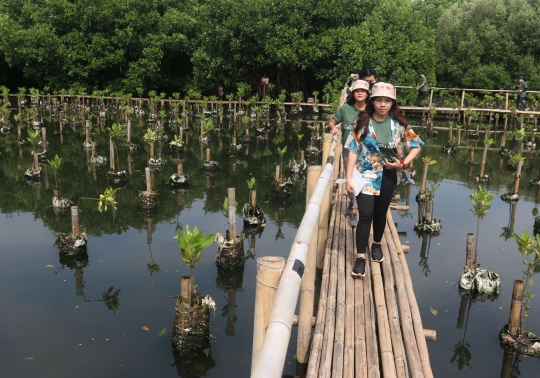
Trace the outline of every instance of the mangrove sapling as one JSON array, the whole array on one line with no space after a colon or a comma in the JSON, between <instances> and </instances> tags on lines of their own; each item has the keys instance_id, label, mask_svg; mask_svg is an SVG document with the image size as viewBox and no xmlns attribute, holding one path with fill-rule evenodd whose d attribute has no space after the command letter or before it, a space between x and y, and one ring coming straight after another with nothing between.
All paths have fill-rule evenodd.
<instances>
[{"instance_id":1,"label":"mangrove sapling","mask_svg":"<svg viewBox=\"0 0 540 378\"><path fill-rule=\"evenodd\" d=\"M428 137L432 138L436 138L438 134L438 132L436 131L434 131L434 122L437 111L438 110L434 107L431 107L429 110L429 118L428 123L429 121Z\"/></svg>"},{"instance_id":2,"label":"mangrove sapling","mask_svg":"<svg viewBox=\"0 0 540 378\"><path fill-rule=\"evenodd\" d=\"M529 292L529 288L533 283L532 276L540 272L540 235L528 234L525 229L520 237L517 233L513 233L513 236L517 243L519 252L521 252L523 256L523 264L525 265L524 276L524 302L521 309L519 330L519 334L523 336L525 321L527 316L527 312L530 307L530 299L536 295Z\"/></svg>"},{"instance_id":3,"label":"mangrove sapling","mask_svg":"<svg viewBox=\"0 0 540 378\"><path fill-rule=\"evenodd\" d=\"M245 203L242 211L244 223L250 226L260 227L264 227L266 224L266 219L264 213L257 203L256 192L256 186L257 182L254 176L250 180L246 180L249 190L250 188L249 199L249 203Z\"/></svg>"},{"instance_id":4,"label":"mangrove sapling","mask_svg":"<svg viewBox=\"0 0 540 378\"><path fill-rule=\"evenodd\" d=\"M465 266L460 281L460 287L467 290L484 294L495 295L499 295L501 279L498 274L491 272L487 269L479 269L478 246L480 219L483 219L486 214L491 207L490 202L493 198L492 192L485 191L483 187L479 186L478 191L474 192L469 196L473 205L471 211L477 218L477 228L475 245L473 255L473 267Z\"/></svg>"},{"instance_id":5,"label":"mangrove sapling","mask_svg":"<svg viewBox=\"0 0 540 378\"><path fill-rule=\"evenodd\" d=\"M55 186L53 200L53 209L63 209L68 208L74 203L68 199L64 198L60 198L59 191L57 173L63 159L56 154L53 160L47 160L48 164L50 165L53 170L55 182Z\"/></svg>"}]
</instances>

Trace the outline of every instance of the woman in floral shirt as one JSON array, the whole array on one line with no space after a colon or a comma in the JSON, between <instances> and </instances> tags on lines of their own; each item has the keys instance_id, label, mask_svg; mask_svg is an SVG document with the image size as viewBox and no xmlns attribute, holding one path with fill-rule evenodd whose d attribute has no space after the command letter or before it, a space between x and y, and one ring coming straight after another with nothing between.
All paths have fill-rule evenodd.
<instances>
[{"instance_id":1,"label":"woman in floral shirt","mask_svg":"<svg viewBox=\"0 0 540 378\"><path fill-rule=\"evenodd\" d=\"M371 95L364 112L354 128L354 137L349 146L349 156L347 168L347 190L353 193L355 189L351 178L355 168L366 183L356 197L359 210L359 219L356 231L356 242L357 250L356 261L351 274L357 276L365 276L365 257L371 225L373 221L373 243L371 247L371 260L377 262L382 262L384 258L382 253L381 242L386 222L386 216L398 179L398 170L405 170L408 164L419 155L423 142L410 127L395 99L395 93L393 85L383 82L374 84Z\"/></svg>"}]
</instances>

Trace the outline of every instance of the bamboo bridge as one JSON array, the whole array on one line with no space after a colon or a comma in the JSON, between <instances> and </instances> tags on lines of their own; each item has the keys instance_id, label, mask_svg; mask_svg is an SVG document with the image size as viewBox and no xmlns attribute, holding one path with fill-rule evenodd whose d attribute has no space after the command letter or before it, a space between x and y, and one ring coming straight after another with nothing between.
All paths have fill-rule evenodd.
<instances>
[{"instance_id":1,"label":"bamboo bridge","mask_svg":"<svg viewBox=\"0 0 540 378\"><path fill-rule=\"evenodd\" d=\"M384 258L383 263L373 263L367 257L366 276L362 278L353 278L350 273L354 264L355 236L345 212L348 201L345 185L335 185L335 178L344 177L340 143L329 134L324 134L323 150L324 169L320 166L309 166L306 192L307 208L287 260L280 257L262 257L258 259L254 322L253 352L251 377L282 377L292 326L298 325L298 333L296 358L299 363L306 364L306 377L433 377L425 339L435 340L435 331L424 330L413 288L404 251L409 252L401 243L391 212L397 205L393 204L388 212L388 222L382 242ZM319 298L315 298L315 274L317 269L322 269ZM294 316L299 296L299 314Z\"/></svg>"}]
</instances>

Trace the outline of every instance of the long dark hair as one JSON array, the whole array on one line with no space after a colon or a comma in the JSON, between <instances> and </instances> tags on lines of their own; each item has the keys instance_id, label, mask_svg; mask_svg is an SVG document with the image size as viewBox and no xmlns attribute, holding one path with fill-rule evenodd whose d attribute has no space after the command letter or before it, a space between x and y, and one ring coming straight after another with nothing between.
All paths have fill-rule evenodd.
<instances>
[{"instance_id":1,"label":"long dark hair","mask_svg":"<svg viewBox=\"0 0 540 378\"><path fill-rule=\"evenodd\" d=\"M365 111L361 114L360 118L357 122L354 131L354 137L358 142L362 139L368 134L369 130L369 124L371 116L375 113L375 108L373 104L373 99L375 98L370 98L366 104ZM398 104L397 104L396 100L392 100L393 102L392 106L389 112L389 115L402 126L406 127L409 125L407 120Z\"/></svg>"}]
</instances>

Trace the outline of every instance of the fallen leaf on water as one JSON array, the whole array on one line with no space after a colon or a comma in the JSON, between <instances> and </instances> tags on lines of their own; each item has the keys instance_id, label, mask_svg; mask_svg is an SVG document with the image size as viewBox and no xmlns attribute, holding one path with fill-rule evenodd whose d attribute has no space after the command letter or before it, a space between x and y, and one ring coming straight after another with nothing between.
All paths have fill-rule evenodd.
<instances>
[{"instance_id":1,"label":"fallen leaf on water","mask_svg":"<svg viewBox=\"0 0 540 378\"><path fill-rule=\"evenodd\" d=\"M34 360L34 358L32 357L26 357L23 359L28 360Z\"/></svg>"},{"instance_id":2,"label":"fallen leaf on water","mask_svg":"<svg viewBox=\"0 0 540 378\"><path fill-rule=\"evenodd\" d=\"M54 268L54 266L50 264L48 264L44 267L49 268Z\"/></svg>"},{"instance_id":3,"label":"fallen leaf on water","mask_svg":"<svg viewBox=\"0 0 540 378\"><path fill-rule=\"evenodd\" d=\"M146 326L142 326L142 329L146 331L149 331L149 328Z\"/></svg>"},{"instance_id":4,"label":"fallen leaf on water","mask_svg":"<svg viewBox=\"0 0 540 378\"><path fill-rule=\"evenodd\" d=\"M75 306L75 309L78 309L79 307L80 306Z\"/></svg>"},{"instance_id":5,"label":"fallen leaf on water","mask_svg":"<svg viewBox=\"0 0 540 378\"><path fill-rule=\"evenodd\" d=\"M160 331L159 335L160 337L166 334L167 332L166 328L164 328Z\"/></svg>"},{"instance_id":6,"label":"fallen leaf on water","mask_svg":"<svg viewBox=\"0 0 540 378\"><path fill-rule=\"evenodd\" d=\"M430 305L430 312L435 316L437 315L438 311L435 309L433 309Z\"/></svg>"},{"instance_id":7,"label":"fallen leaf on water","mask_svg":"<svg viewBox=\"0 0 540 378\"><path fill-rule=\"evenodd\" d=\"M210 349L208 348L204 349L203 351L206 355L208 358L210 351Z\"/></svg>"}]
</instances>

